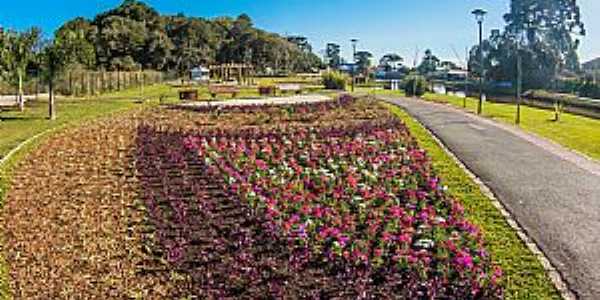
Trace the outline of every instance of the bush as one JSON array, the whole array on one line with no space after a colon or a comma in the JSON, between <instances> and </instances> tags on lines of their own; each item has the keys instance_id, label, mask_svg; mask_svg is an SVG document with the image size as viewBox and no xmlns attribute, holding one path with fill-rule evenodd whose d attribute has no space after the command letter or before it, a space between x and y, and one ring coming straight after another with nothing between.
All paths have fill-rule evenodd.
<instances>
[{"instance_id":1,"label":"bush","mask_svg":"<svg viewBox=\"0 0 600 300\"><path fill-rule=\"evenodd\" d=\"M406 78L404 85L405 92L407 96L417 96L419 97L424 95L427 89L428 82L427 81L423 76L411 76Z\"/></svg>"},{"instance_id":2,"label":"bush","mask_svg":"<svg viewBox=\"0 0 600 300\"><path fill-rule=\"evenodd\" d=\"M323 84L325 87L325 89L334 90L345 90L348 79L348 76L341 73L339 72L334 71L330 72L327 72L322 75Z\"/></svg>"}]
</instances>

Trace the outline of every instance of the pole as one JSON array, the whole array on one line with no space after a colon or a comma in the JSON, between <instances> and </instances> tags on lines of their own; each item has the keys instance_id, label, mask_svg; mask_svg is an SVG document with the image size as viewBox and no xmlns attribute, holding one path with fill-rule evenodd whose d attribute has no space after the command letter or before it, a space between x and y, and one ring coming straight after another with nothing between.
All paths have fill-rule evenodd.
<instances>
[{"instance_id":1,"label":"pole","mask_svg":"<svg viewBox=\"0 0 600 300\"><path fill-rule=\"evenodd\" d=\"M479 52L480 68L479 89L479 100L478 104L477 113L479 115L481 115L483 106L483 89L484 67L484 62L482 45L483 41L483 22L481 19L479 22L478 20L479 30Z\"/></svg>"},{"instance_id":2,"label":"pole","mask_svg":"<svg viewBox=\"0 0 600 300\"><path fill-rule=\"evenodd\" d=\"M467 99L469 92L469 79L470 75L469 58L469 51L467 46L465 49L466 57L465 55L466 61L465 59L466 65L466 69L465 84L464 93L465 91L465 96L463 99L463 108L466 108L467 104Z\"/></svg>"},{"instance_id":3,"label":"pole","mask_svg":"<svg viewBox=\"0 0 600 300\"><path fill-rule=\"evenodd\" d=\"M521 96L522 92L522 58L520 52L520 44L521 43L517 42L517 84L516 88L517 98L517 106L516 119L515 121L517 125L519 125L521 121L521 104L522 100Z\"/></svg>"},{"instance_id":4,"label":"pole","mask_svg":"<svg viewBox=\"0 0 600 300\"><path fill-rule=\"evenodd\" d=\"M352 69L352 92L356 91L355 90L355 83L356 77L355 79L356 73L356 57L356 42L353 42L353 59L354 65Z\"/></svg>"}]
</instances>

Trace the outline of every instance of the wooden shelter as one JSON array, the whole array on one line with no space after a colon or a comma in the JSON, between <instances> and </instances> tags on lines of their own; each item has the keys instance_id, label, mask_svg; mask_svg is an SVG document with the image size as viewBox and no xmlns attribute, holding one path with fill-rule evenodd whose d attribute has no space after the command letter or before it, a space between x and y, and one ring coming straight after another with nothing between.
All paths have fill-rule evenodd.
<instances>
[{"instance_id":1,"label":"wooden shelter","mask_svg":"<svg viewBox=\"0 0 600 300\"><path fill-rule=\"evenodd\" d=\"M238 84L243 85L249 85L253 84L254 68L251 64L230 63L226 63L228 64L212 65L209 67L212 79L228 82L226 81L237 81Z\"/></svg>"}]
</instances>

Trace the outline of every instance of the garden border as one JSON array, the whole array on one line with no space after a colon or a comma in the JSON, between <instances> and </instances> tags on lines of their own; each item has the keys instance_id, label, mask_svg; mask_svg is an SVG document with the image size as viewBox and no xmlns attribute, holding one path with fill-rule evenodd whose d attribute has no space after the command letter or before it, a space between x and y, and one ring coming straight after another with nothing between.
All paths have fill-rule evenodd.
<instances>
[{"instance_id":1,"label":"garden border","mask_svg":"<svg viewBox=\"0 0 600 300\"><path fill-rule=\"evenodd\" d=\"M411 114L400 106L387 99L383 99L379 99L404 111L417 123L425 130L429 133L432 138L440 147L467 175L479 188L482 193L491 200L493 206L497 208L511 228L516 232L518 237L537 258L542 265L547 275L563 299L568 300L573 300L578 299L576 295L571 289L565 280L563 274L558 271L548 258L533 240L528 236L526 231L518 222L502 203L498 199L492 190L478 177L452 152L446 146L430 129Z\"/></svg>"}]
</instances>

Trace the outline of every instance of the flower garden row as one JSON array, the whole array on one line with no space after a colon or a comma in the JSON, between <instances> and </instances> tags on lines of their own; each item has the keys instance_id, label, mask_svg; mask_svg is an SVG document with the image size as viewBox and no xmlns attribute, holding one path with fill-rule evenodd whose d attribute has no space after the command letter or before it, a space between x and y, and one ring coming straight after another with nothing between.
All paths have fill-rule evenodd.
<instances>
[{"instance_id":1,"label":"flower garden row","mask_svg":"<svg viewBox=\"0 0 600 300\"><path fill-rule=\"evenodd\" d=\"M287 114L323 114L330 110L340 109L348 111L346 120L324 126L317 122L306 126L278 126L276 130L257 127L241 129L212 129L189 134L182 142L188 154L192 152L207 174L222 178L223 186L251 214L261 221L260 228L269 239L283 242L289 254L290 268L299 271L318 264L335 272L337 277L352 281L356 296L363 297L383 286L399 295L414 298L502 298L501 272L492 262L484 247L481 231L465 219L461 205L447 195L441 181L433 174L429 159L413 140L405 126L398 120L384 114L373 120L358 120L350 113L357 102L347 98L333 103L305 105L285 108ZM167 255L175 265L185 254L185 248L169 245ZM187 207L176 201L171 204L174 220L186 219ZM259 107L233 109L250 115L261 111Z\"/></svg>"}]
</instances>

